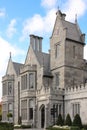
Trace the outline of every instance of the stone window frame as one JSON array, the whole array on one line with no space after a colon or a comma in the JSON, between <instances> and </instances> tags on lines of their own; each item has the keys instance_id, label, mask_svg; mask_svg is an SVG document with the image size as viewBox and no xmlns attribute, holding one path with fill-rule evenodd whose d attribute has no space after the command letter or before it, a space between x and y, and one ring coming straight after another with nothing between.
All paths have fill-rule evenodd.
<instances>
[{"instance_id":1,"label":"stone window frame","mask_svg":"<svg viewBox=\"0 0 87 130\"><path fill-rule=\"evenodd\" d=\"M7 121L7 115L8 111L7 107L7 103L3 103L5 104L2 104L2 119L3 121Z\"/></svg>"},{"instance_id":2,"label":"stone window frame","mask_svg":"<svg viewBox=\"0 0 87 130\"><path fill-rule=\"evenodd\" d=\"M28 76L27 78L27 73L21 76L21 90L26 90L27 88L27 80Z\"/></svg>"},{"instance_id":3,"label":"stone window frame","mask_svg":"<svg viewBox=\"0 0 87 130\"><path fill-rule=\"evenodd\" d=\"M34 103L34 100L33 99L29 99L29 119L32 120L33 120L34 116L33 118L34 115L33 114Z\"/></svg>"},{"instance_id":4,"label":"stone window frame","mask_svg":"<svg viewBox=\"0 0 87 130\"><path fill-rule=\"evenodd\" d=\"M3 92L3 96L7 95L7 87L6 82L3 82L3 90L2 88Z\"/></svg>"},{"instance_id":5,"label":"stone window frame","mask_svg":"<svg viewBox=\"0 0 87 130\"><path fill-rule=\"evenodd\" d=\"M72 103L72 113L73 117L77 114L81 115L80 114L80 103L78 102L74 103Z\"/></svg>"},{"instance_id":6,"label":"stone window frame","mask_svg":"<svg viewBox=\"0 0 87 130\"><path fill-rule=\"evenodd\" d=\"M29 75L29 89L31 90L35 89L35 76L34 72L30 72Z\"/></svg>"},{"instance_id":7,"label":"stone window frame","mask_svg":"<svg viewBox=\"0 0 87 130\"><path fill-rule=\"evenodd\" d=\"M12 87L13 85L11 81L8 81L8 95L12 95L14 93L12 92L13 88Z\"/></svg>"},{"instance_id":8,"label":"stone window frame","mask_svg":"<svg viewBox=\"0 0 87 130\"><path fill-rule=\"evenodd\" d=\"M58 58L60 54L59 50L60 52L60 42L59 42L55 44L55 58Z\"/></svg>"},{"instance_id":9,"label":"stone window frame","mask_svg":"<svg viewBox=\"0 0 87 130\"><path fill-rule=\"evenodd\" d=\"M27 99L23 99L25 100L21 100L21 114L22 120L27 120Z\"/></svg>"}]
</instances>

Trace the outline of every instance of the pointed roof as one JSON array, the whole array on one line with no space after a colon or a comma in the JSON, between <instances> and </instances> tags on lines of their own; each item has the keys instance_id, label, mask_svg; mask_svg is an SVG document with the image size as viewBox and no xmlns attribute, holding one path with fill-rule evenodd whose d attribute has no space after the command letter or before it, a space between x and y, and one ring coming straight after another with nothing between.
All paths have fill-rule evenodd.
<instances>
[{"instance_id":1,"label":"pointed roof","mask_svg":"<svg viewBox=\"0 0 87 130\"><path fill-rule=\"evenodd\" d=\"M20 71L20 69L23 65L23 64L15 62L13 62L13 64L16 74L18 75Z\"/></svg>"},{"instance_id":2,"label":"pointed roof","mask_svg":"<svg viewBox=\"0 0 87 130\"><path fill-rule=\"evenodd\" d=\"M64 20L62 20L62 23L65 29L66 28L67 29L66 34L66 38L68 38L82 43L83 42L81 38L81 36L82 34L78 25Z\"/></svg>"},{"instance_id":3,"label":"pointed roof","mask_svg":"<svg viewBox=\"0 0 87 130\"><path fill-rule=\"evenodd\" d=\"M84 45L85 43L84 44L85 40L85 37L84 36L86 35L82 34L82 33L78 24L77 21L75 23L71 23L71 22L65 20L65 18L66 14L62 13L59 9L56 14L56 16L57 14L55 23L56 25L56 22L59 22L56 20L60 19L64 29L66 29L66 38L70 40L73 40ZM55 28L55 24L54 26Z\"/></svg>"},{"instance_id":4,"label":"pointed roof","mask_svg":"<svg viewBox=\"0 0 87 130\"><path fill-rule=\"evenodd\" d=\"M50 69L50 55L47 53L42 52L34 51L38 61L40 65L44 67L44 73L47 74L49 73Z\"/></svg>"},{"instance_id":5,"label":"pointed roof","mask_svg":"<svg viewBox=\"0 0 87 130\"><path fill-rule=\"evenodd\" d=\"M6 75L10 74L14 74L18 75L20 70L20 67L24 65L23 64L17 63L12 61L11 54L10 52L10 55L7 68L6 73Z\"/></svg>"}]
</instances>

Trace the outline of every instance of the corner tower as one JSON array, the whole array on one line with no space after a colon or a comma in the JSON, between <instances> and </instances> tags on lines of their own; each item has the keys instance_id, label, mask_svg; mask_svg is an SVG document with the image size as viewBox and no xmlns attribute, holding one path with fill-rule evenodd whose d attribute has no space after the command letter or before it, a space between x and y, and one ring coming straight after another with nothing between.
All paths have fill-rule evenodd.
<instances>
[{"instance_id":1,"label":"corner tower","mask_svg":"<svg viewBox=\"0 0 87 130\"><path fill-rule=\"evenodd\" d=\"M50 44L51 50L50 55L51 53L50 60L51 70L53 74L54 77L53 86L57 88L61 88L70 87L70 86L82 83L84 80L84 73L83 75L84 68L83 70L84 66L83 54L85 42L85 34L82 34L79 27L77 22L73 23L70 22L65 20L65 16L67 15L63 14L59 9L58 12L56 14L56 19L52 35L50 39Z\"/></svg>"}]
</instances>

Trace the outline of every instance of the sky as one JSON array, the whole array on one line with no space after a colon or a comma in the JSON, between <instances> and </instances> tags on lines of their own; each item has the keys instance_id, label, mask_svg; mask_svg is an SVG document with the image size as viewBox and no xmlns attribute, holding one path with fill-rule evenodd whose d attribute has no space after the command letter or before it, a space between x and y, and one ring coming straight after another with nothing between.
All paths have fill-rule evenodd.
<instances>
[{"instance_id":1,"label":"sky","mask_svg":"<svg viewBox=\"0 0 87 130\"><path fill-rule=\"evenodd\" d=\"M53 28L56 16L56 13L59 8L63 13L66 13L66 20L70 21L71 22L75 22L75 18L77 14L77 21L79 25L82 32L86 34L85 42L86 44L84 50L84 58L87 59L87 5L87 0L0 0L0 99L1 101L2 93L2 76L4 76L5 75L8 63L8 61L11 51L12 60L16 62L24 63L27 52L29 45L29 40L30 42L29 35L32 34L37 35L43 37L43 51L47 53L50 47L50 41L49 39L52 33Z\"/></svg>"}]
</instances>

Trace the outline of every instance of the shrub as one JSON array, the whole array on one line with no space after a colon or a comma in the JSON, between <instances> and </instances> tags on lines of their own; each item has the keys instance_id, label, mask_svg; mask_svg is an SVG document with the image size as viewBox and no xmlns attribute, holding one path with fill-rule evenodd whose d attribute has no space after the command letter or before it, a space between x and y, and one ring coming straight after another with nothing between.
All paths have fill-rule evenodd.
<instances>
[{"instance_id":1,"label":"shrub","mask_svg":"<svg viewBox=\"0 0 87 130\"><path fill-rule=\"evenodd\" d=\"M75 118L74 116L73 124L71 125L76 126L77 126L81 128L82 128L82 122L80 117L79 114L76 114Z\"/></svg>"},{"instance_id":2,"label":"shrub","mask_svg":"<svg viewBox=\"0 0 87 130\"><path fill-rule=\"evenodd\" d=\"M46 129L49 130L70 130L67 128L56 128L50 127L52 128Z\"/></svg>"},{"instance_id":3,"label":"shrub","mask_svg":"<svg viewBox=\"0 0 87 130\"><path fill-rule=\"evenodd\" d=\"M87 130L87 125L85 123L83 126L84 130Z\"/></svg>"},{"instance_id":4,"label":"shrub","mask_svg":"<svg viewBox=\"0 0 87 130\"><path fill-rule=\"evenodd\" d=\"M65 125L71 126L72 124L71 118L69 114L68 113L65 121Z\"/></svg>"},{"instance_id":5,"label":"shrub","mask_svg":"<svg viewBox=\"0 0 87 130\"><path fill-rule=\"evenodd\" d=\"M60 113L57 120L57 123L55 124L60 125L62 126L64 123L61 115Z\"/></svg>"},{"instance_id":6,"label":"shrub","mask_svg":"<svg viewBox=\"0 0 87 130\"><path fill-rule=\"evenodd\" d=\"M69 129L72 130L79 130L81 129L77 126L73 126Z\"/></svg>"},{"instance_id":7,"label":"shrub","mask_svg":"<svg viewBox=\"0 0 87 130\"><path fill-rule=\"evenodd\" d=\"M0 130L13 130L13 124L11 123L0 122Z\"/></svg>"},{"instance_id":8,"label":"shrub","mask_svg":"<svg viewBox=\"0 0 87 130\"><path fill-rule=\"evenodd\" d=\"M0 122L2 119L2 115L0 115Z\"/></svg>"},{"instance_id":9,"label":"shrub","mask_svg":"<svg viewBox=\"0 0 87 130\"><path fill-rule=\"evenodd\" d=\"M31 125L21 125L21 128L31 128Z\"/></svg>"}]
</instances>

